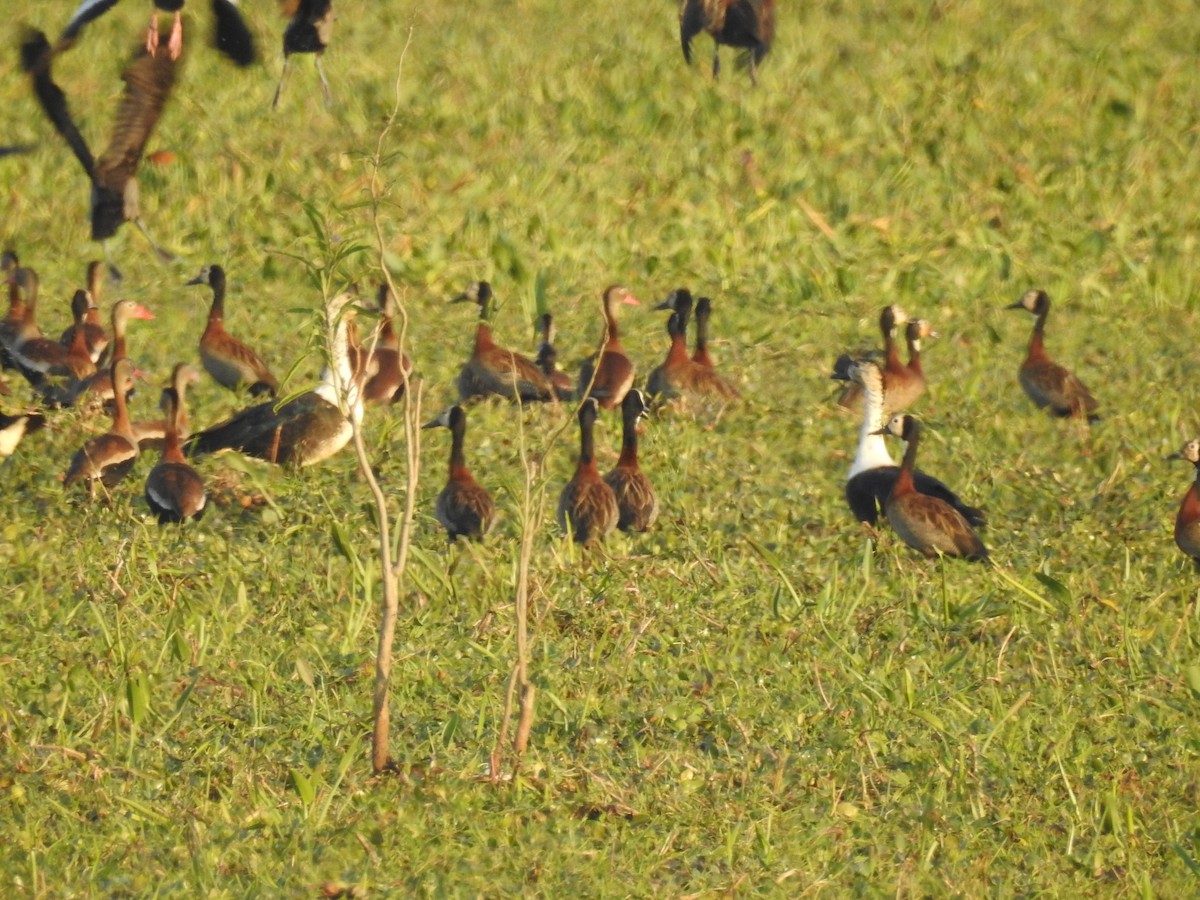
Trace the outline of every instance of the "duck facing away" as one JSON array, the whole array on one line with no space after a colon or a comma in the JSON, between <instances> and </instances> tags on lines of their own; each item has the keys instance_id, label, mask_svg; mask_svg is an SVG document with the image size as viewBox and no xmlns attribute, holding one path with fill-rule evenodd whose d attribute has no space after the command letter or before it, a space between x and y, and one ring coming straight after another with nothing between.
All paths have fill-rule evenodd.
<instances>
[{"instance_id":1,"label":"duck facing away","mask_svg":"<svg viewBox=\"0 0 1200 900\"><path fill-rule=\"evenodd\" d=\"M211 264L205 266L195 278L187 282L188 286L206 284L212 289L212 300L206 326L199 342L199 351L204 369L221 385L229 390L237 391L246 385L251 396L277 396L278 382L258 353L228 333L224 326L226 276L222 266Z\"/></svg>"},{"instance_id":2,"label":"duck facing away","mask_svg":"<svg viewBox=\"0 0 1200 900\"><path fill-rule=\"evenodd\" d=\"M539 337L536 353L535 362L551 385L556 396L561 401L569 401L575 398L575 386L568 375L557 367L558 354L554 344L555 328L551 313L547 312L539 317L537 327Z\"/></svg>"},{"instance_id":3,"label":"duck facing away","mask_svg":"<svg viewBox=\"0 0 1200 900\"><path fill-rule=\"evenodd\" d=\"M182 522L189 518L198 520L204 515L206 504L206 492L203 479L186 460L181 449L181 419L186 419L185 406L186 385L194 374L187 366L176 366L171 387L164 389L160 403L165 417L165 434L161 458L147 476L144 493L148 505L161 524Z\"/></svg>"},{"instance_id":4,"label":"duck facing away","mask_svg":"<svg viewBox=\"0 0 1200 900\"><path fill-rule=\"evenodd\" d=\"M863 398L863 417L855 456L847 476L845 494L848 506L858 522L872 526L877 523L879 512L885 509L888 498L900 472L889 451L883 434L885 411L883 376L878 365L869 360L851 364L844 376L860 385ZM966 504L940 480L919 470L913 470L911 476L918 492L940 499L954 508L974 527L983 527L986 523L986 516L983 510Z\"/></svg>"},{"instance_id":5,"label":"duck facing away","mask_svg":"<svg viewBox=\"0 0 1200 900\"><path fill-rule=\"evenodd\" d=\"M757 67L770 50L775 33L775 15L774 0L683 0L680 13L680 32L683 54L690 65L692 57L691 41L701 32L707 32L715 42L712 71L714 79L718 77L720 69L719 48L724 45L744 50L752 84L757 84Z\"/></svg>"},{"instance_id":6,"label":"duck facing away","mask_svg":"<svg viewBox=\"0 0 1200 900\"><path fill-rule=\"evenodd\" d=\"M552 388L541 369L525 356L498 346L492 338L489 322L494 294L488 281L473 283L463 294L454 298L452 302L473 302L479 306L479 314L472 354L460 371L456 383L462 402L475 398L495 395L523 403L550 401L554 396Z\"/></svg>"},{"instance_id":7,"label":"duck facing away","mask_svg":"<svg viewBox=\"0 0 1200 900\"><path fill-rule=\"evenodd\" d=\"M174 426L178 442L182 443L188 437L189 419L185 402L178 402L176 398L183 397L189 385L197 383L200 377L189 364L178 363L174 367L169 381L162 391L159 407L164 416L156 420L133 421L132 428L141 453L152 450L161 452L166 443L168 428ZM168 401L174 401L174 421L170 422L167 412Z\"/></svg>"},{"instance_id":8,"label":"duck facing away","mask_svg":"<svg viewBox=\"0 0 1200 900\"><path fill-rule=\"evenodd\" d=\"M281 12L291 18L283 34L284 61L280 79L272 104L272 109L277 107L287 77L291 55L299 53L310 53L314 55L315 65L322 88L326 108L332 105L331 91L321 63L322 56L331 41L333 23L335 18L332 7L332 0L280 0Z\"/></svg>"},{"instance_id":9,"label":"duck facing away","mask_svg":"<svg viewBox=\"0 0 1200 900\"><path fill-rule=\"evenodd\" d=\"M136 173L147 142L157 123L173 89L176 73L176 63L167 52L148 53L142 48L121 74L125 85L115 118L110 145L99 159L95 158L71 116L64 93L51 78L51 63L54 54L43 32L32 32L23 42L21 48L23 68L31 77L35 94L43 111L77 158L91 182L90 218L92 238L101 242L107 256L107 242L125 221L134 221L161 258L171 261L175 258L150 240L140 219ZM118 278L120 273L110 263L110 268Z\"/></svg>"},{"instance_id":10,"label":"duck facing away","mask_svg":"<svg viewBox=\"0 0 1200 900\"><path fill-rule=\"evenodd\" d=\"M703 296L697 299L695 307L695 321L696 325L695 348L691 360L697 365L709 370L715 371L715 363L708 350L708 339L709 335L708 326L712 310L712 301L709 297ZM727 391L727 395L732 399L737 399L740 395L730 382L722 378L721 383Z\"/></svg>"},{"instance_id":11,"label":"duck facing away","mask_svg":"<svg viewBox=\"0 0 1200 900\"><path fill-rule=\"evenodd\" d=\"M640 420L650 411L645 396L640 390L634 389L627 394L622 403L623 433L622 449L616 467L603 477L615 495L619 512L617 526L620 530L644 532L655 522L659 511L659 500L650 480L640 468L638 457L638 428Z\"/></svg>"},{"instance_id":12,"label":"duck facing away","mask_svg":"<svg viewBox=\"0 0 1200 900\"><path fill-rule=\"evenodd\" d=\"M913 416L902 414L893 416L881 431L904 440L906 447L900 471L889 494L885 507L889 523L906 544L928 557L943 555L983 561L988 559L987 550L964 516L946 501L918 491L912 476L920 435L920 425Z\"/></svg>"},{"instance_id":13,"label":"duck facing away","mask_svg":"<svg viewBox=\"0 0 1200 900\"><path fill-rule=\"evenodd\" d=\"M138 455L138 448L127 411L124 393L119 391L114 395L114 410L112 426L108 432L91 438L76 452L64 477L63 486L67 488L76 483L85 483L93 496L97 481L106 488L112 488L123 479L133 467ZM120 384L131 378L131 364L127 358L114 359L111 369L111 379L114 384Z\"/></svg>"},{"instance_id":14,"label":"duck facing away","mask_svg":"<svg viewBox=\"0 0 1200 900\"><path fill-rule=\"evenodd\" d=\"M683 397L712 397L730 400L738 398L738 392L713 369L699 364L688 357L686 343L686 309L680 308L672 312L668 320L667 330L671 341L667 356L663 363L654 370L647 381L647 391L651 396L668 398Z\"/></svg>"},{"instance_id":15,"label":"duck facing away","mask_svg":"<svg viewBox=\"0 0 1200 900\"><path fill-rule=\"evenodd\" d=\"M455 541L459 536L474 540L482 540L491 527L495 512L494 502L489 492L475 481L465 462L464 441L466 426L466 412L461 406L455 405L446 410L437 418L426 424L423 428L446 427L451 431L451 444L448 481L438 496L435 505L435 518L446 530L450 540Z\"/></svg>"},{"instance_id":16,"label":"duck facing away","mask_svg":"<svg viewBox=\"0 0 1200 900\"><path fill-rule=\"evenodd\" d=\"M189 456L234 449L270 463L302 467L319 463L344 448L352 437L353 429L349 416L361 423L363 409L361 393L355 380L350 358L349 329L354 310L349 305L354 296L349 293L341 293L331 300L326 311L328 321L335 323L333 339L329 349L331 358L317 387L282 404L268 401L239 412L225 422L198 433L187 441L184 448Z\"/></svg>"},{"instance_id":17,"label":"duck facing away","mask_svg":"<svg viewBox=\"0 0 1200 900\"><path fill-rule=\"evenodd\" d=\"M575 473L561 493L557 511L557 521L564 534L570 534L575 542L586 545L602 540L617 527L620 515L616 496L612 488L599 475L595 460L593 432L599 409L598 402L593 398L586 398L580 407L578 417L580 429L580 452Z\"/></svg>"},{"instance_id":18,"label":"duck facing away","mask_svg":"<svg viewBox=\"0 0 1200 900\"><path fill-rule=\"evenodd\" d=\"M603 409L613 409L619 406L634 383L635 369L620 342L617 320L617 310L620 305L638 305L639 301L623 286L611 285L602 294L602 305L605 324L605 337L601 349L584 363L578 379L578 394L582 397L596 399Z\"/></svg>"},{"instance_id":19,"label":"duck facing away","mask_svg":"<svg viewBox=\"0 0 1200 900\"><path fill-rule=\"evenodd\" d=\"M1194 561L1197 570L1200 570L1200 440L1191 440L1177 453L1172 455L1167 459L1181 459L1191 463L1195 468L1195 478L1183 498L1176 517L1174 532L1175 541L1180 550Z\"/></svg>"},{"instance_id":20,"label":"duck facing away","mask_svg":"<svg viewBox=\"0 0 1200 900\"><path fill-rule=\"evenodd\" d=\"M1050 308L1049 296L1042 290L1029 290L1019 300L1005 308L1026 310L1036 317L1026 356L1019 369L1019 381L1025 392L1040 409L1049 409L1054 416L1084 418L1091 423L1099 418L1095 413L1099 404L1085 385L1067 369L1051 360L1044 349L1044 327Z\"/></svg>"},{"instance_id":21,"label":"duck facing away","mask_svg":"<svg viewBox=\"0 0 1200 900\"><path fill-rule=\"evenodd\" d=\"M403 398L412 368L411 358L400 350L399 340L395 332L391 291L385 282L378 289L378 298L380 317L376 334L369 340L364 352L363 364L365 373L369 373L363 389L364 401L368 403L394 404Z\"/></svg>"},{"instance_id":22,"label":"duck facing away","mask_svg":"<svg viewBox=\"0 0 1200 900\"><path fill-rule=\"evenodd\" d=\"M69 348L77 330L82 329L85 334L85 341L89 356L95 365L103 365L110 338L101 321L99 305L103 287L104 269L102 262L93 260L87 268L87 291L77 292L72 304L73 322L62 334L59 341L62 346Z\"/></svg>"}]
</instances>

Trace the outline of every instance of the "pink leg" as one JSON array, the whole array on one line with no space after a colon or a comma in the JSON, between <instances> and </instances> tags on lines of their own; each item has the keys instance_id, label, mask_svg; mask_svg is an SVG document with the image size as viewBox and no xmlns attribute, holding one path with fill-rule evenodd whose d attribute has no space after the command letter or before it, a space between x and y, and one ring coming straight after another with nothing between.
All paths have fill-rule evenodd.
<instances>
[{"instance_id":1,"label":"pink leg","mask_svg":"<svg viewBox=\"0 0 1200 900\"><path fill-rule=\"evenodd\" d=\"M157 12L151 14L150 24L147 32L146 47L148 54L152 56L156 55L157 50L159 43L159 37L157 17Z\"/></svg>"},{"instance_id":2,"label":"pink leg","mask_svg":"<svg viewBox=\"0 0 1200 900\"><path fill-rule=\"evenodd\" d=\"M173 23L168 45L171 59L178 60L182 52L182 41L183 43L181 11L175 11Z\"/></svg>"}]
</instances>

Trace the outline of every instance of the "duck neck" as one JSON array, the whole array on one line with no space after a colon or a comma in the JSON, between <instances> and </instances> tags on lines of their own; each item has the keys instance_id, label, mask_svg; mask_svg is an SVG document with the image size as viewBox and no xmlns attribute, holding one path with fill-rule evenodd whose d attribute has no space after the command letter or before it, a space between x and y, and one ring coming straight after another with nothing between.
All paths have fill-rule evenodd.
<instances>
[{"instance_id":1,"label":"duck neck","mask_svg":"<svg viewBox=\"0 0 1200 900\"><path fill-rule=\"evenodd\" d=\"M637 427L640 416L634 413L624 415L623 420L622 447L617 466L629 468L638 468L638 440Z\"/></svg>"},{"instance_id":2,"label":"duck neck","mask_svg":"<svg viewBox=\"0 0 1200 900\"><path fill-rule=\"evenodd\" d=\"M697 309L695 317L696 327L695 348L693 358L699 361L708 359L708 325L709 313L707 309Z\"/></svg>"},{"instance_id":3,"label":"duck neck","mask_svg":"<svg viewBox=\"0 0 1200 900\"><path fill-rule=\"evenodd\" d=\"M1044 328L1048 312L1044 312L1037 315L1031 336L1028 349L1028 356L1031 358L1043 358L1045 355L1044 344Z\"/></svg>"},{"instance_id":4,"label":"duck neck","mask_svg":"<svg viewBox=\"0 0 1200 900\"><path fill-rule=\"evenodd\" d=\"M619 344L619 332L616 313L612 302L607 302L604 309L605 323L606 345L615 346Z\"/></svg>"},{"instance_id":5,"label":"duck neck","mask_svg":"<svg viewBox=\"0 0 1200 900\"><path fill-rule=\"evenodd\" d=\"M919 442L919 427L914 420L910 427L905 450L899 474L892 490L893 495L900 493L916 491L913 480L913 470Z\"/></svg>"},{"instance_id":6,"label":"duck neck","mask_svg":"<svg viewBox=\"0 0 1200 900\"><path fill-rule=\"evenodd\" d=\"M136 442L129 417L126 401L126 386L119 377L118 367L114 365L111 371L111 376L113 384L113 401L114 407L112 432L127 438L136 447Z\"/></svg>"},{"instance_id":7,"label":"duck neck","mask_svg":"<svg viewBox=\"0 0 1200 900\"><path fill-rule=\"evenodd\" d=\"M667 365L674 365L687 364L688 358L686 343L686 334L681 331L673 331L671 338L671 344L667 359Z\"/></svg>"},{"instance_id":8,"label":"duck neck","mask_svg":"<svg viewBox=\"0 0 1200 900\"><path fill-rule=\"evenodd\" d=\"M908 368L914 375L923 376L920 345L916 341L909 344L909 355Z\"/></svg>"},{"instance_id":9,"label":"duck neck","mask_svg":"<svg viewBox=\"0 0 1200 900\"><path fill-rule=\"evenodd\" d=\"M893 372L904 369L904 365L900 357L899 349L893 336L889 333L885 341L885 370Z\"/></svg>"},{"instance_id":10,"label":"duck neck","mask_svg":"<svg viewBox=\"0 0 1200 900\"><path fill-rule=\"evenodd\" d=\"M863 419L856 454L848 475L848 480L861 472L895 464L887 447L884 435L877 433L883 428L884 410L884 400L881 384L863 385Z\"/></svg>"},{"instance_id":11,"label":"duck neck","mask_svg":"<svg viewBox=\"0 0 1200 900\"><path fill-rule=\"evenodd\" d=\"M224 277L213 275L210 278L213 295L208 318L210 322L219 322L223 321L224 311L224 306L226 287Z\"/></svg>"},{"instance_id":12,"label":"duck neck","mask_svg":"<svg viewBox=\"0 0 1200 900\"><path fill-rule=\"evenodd\" d=\"M449 478L453 481L469 481L473 480L466 465L464 447L466 426L465 419L460 419L451 428L452 439L449 462Z\"/></svg>"},{"instance_id":13,"label":"duck neck","mask_svg":"<svg viewBox=\"0 0 1200 900\"><path fill-rule=\"evenodd\" d=\"M580 453L578 467L578 471L582 472L589 471L595 473L596 469L594 454L593 421L582 421L580 431Z\"/></svg>"}]
</instances>

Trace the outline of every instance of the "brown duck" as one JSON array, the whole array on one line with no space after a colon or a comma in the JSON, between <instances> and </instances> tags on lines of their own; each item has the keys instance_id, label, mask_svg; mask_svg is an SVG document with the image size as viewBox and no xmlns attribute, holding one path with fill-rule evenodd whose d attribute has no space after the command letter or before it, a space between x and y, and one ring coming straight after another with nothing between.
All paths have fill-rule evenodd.
<instances>
[{"instance_id":1,"label":"brown duck","mask_svg":"<svg viewBox=\"0 0 1200 900\"><path fill-rule=\"evenodd\" d=\"M466 426L466 413L461 406L455 405L446 410L437 418L426 424L423 428L446 427L451 433L448 481L438 496L435 505L435 517L446 530L451 542L461 536L473 540L482 540L491 527L495 512L494 502L488 491L476 482L465 462L464 441Z\"/></svg>"},{"instance_id":2,"label":"brown duck","mask_svg":"<svg viewBox=\"0 0 1200 900\"><path fill-rule=\"evenodd\" d=\"M638 456L638 429L640 420L650 411L644 394L640 390L634 389L627 394L622 403L623 433L622 450L616 466L603 479L614 492L619 512L617 526L620 530L644 532L655 522L659 511L659 500L650 480L640 468Z\"/></svg>"},{"instance_id":3,"label":"brown duck","mask_svg":"<svg viewBox=\"0 0 1200 900\"><path fill-rule=\"evenodd\" d=\"M1099 404L1085 385L1067 369L1051 360L1044 349L1044 329L1050 306L1048 295L1042 290L1030 290L1006 309L1022 309L1031 313L1036 317L1026 356L1019 369L1019 382L1026 393L1040 409L1049 409L1054 416L1085 418L1090 422L1100 418L1095 413Z\"/></svg>"},{"instance_id":4,"label":"brown duck","mask_svg":"<svg viewBox=\"0 0 1200 900\"><path fill-rule=\"evenodd\" d=\"M639 301L625 288L619 285L612 285L605 290L602 296L602 305L605 324L604 342L599 352L585 361L578 379L578 396L595 398L603 409L613 409L618 407L633 384L636 371L620 342L617 321L617 309L621 304L638 305Z\"/></svg>"},{"instance_id":5,"label":"brown duck","mask_svg":"<svg viewBox=\"0 0 1200 900\"><path fill-rule=\"evenodd\" d=\"M598 404L594 398L586 398L580 407L578 417L580 429L580 452L575 473L561 493L557 511L558 524L565 534L571 535L574 541L586 545L602 540L616 528L620 515L616 497L612 489L599 475L594 454L593 428L598 415Z\"/></svg>"},{"instance_id":6,"label":"brown duck","mask_svg":"<svg viewBox=\"0 0 1200 900\"><path fill-rule=\"evenodd\" d=\"M451 302L473 302L479 306L479 316L472 354L459 373L456 384L463 403L473 398L494 395L524 403L550 401L554 396L552 387L539 367L526 357L501 347L494 342L488 322L494 295L489 282L483 281L472 285Z\"/></svg>"}]
</instances>

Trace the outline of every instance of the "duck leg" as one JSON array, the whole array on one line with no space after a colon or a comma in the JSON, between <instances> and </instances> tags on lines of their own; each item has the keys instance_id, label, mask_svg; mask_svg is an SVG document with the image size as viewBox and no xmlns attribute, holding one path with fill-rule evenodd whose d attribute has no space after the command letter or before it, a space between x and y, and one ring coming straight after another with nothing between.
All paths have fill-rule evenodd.
<instances>
[{"instance_id":1,"label":"duck leg","mask_svg":"<svg viewBox=\"0 0 1200 900\"><path fill-rule=\"evenodd\" d=\"M281 76L273 99L272 106L273 111L277 107L281 94L285 84L289 69L289 58L285 56L281 72Z\"/></svg>"},{"instance_id":2,"label":"duck leg","mask_svg":"<svg viewBox=\"0 0 1200 900\"><path fill-rule=\"evenodd\" d=\"M331 90L322 66L320 54L315 57L315 66L322 86L325 106L329 109L333 104Z\"/></svg>"},{"instance_id":3,"label":"duck leg","mask_svg":"<svg viewBox=\"0 0 1200 900\"><path fill-rule=\"evenodd\" d=\"M165 249L153 240L140 217L133 219L134 223L153 249L160 259L165 262L178 262L180 257Z\"/></svg>"},{"instance_id":4,"label":"duck leg","mask_svg":"<svg viewBox=\"0 0 1200 900\"><path fill-rule=\"evenodd\" d=\"M181 10L176 10L174 14L172 28L168 43L168 48L171 60L178 60L182 52L182 43L183 39L182 30Z\"/></svg>"},{"instance_id":5,"label":"duck leg","mask_svg":"<svg viewBox=\"0 0 1200 900\"><path fill-rule=\"evenodd\" d=\"M719 45L716 45L714 49L712 72L715 81L719 78L720 67L719 50Z\"/></svg>"}]
</instances>

